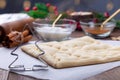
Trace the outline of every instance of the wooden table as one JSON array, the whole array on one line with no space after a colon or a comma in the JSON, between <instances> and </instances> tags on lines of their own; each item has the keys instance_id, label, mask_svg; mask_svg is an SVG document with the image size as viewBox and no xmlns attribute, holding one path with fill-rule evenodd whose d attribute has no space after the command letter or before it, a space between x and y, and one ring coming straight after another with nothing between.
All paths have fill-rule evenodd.
<instances>
[{"instance_id":1,"label":"wooden table","mask_svg":"<svg viewBox=\"0 0 120 80\"><path fill-rule=\"evenodd\" d=\"M15 74L17 73L10 72L6 70L0 69L0 80L38 80L40 79L36 79L31 77ZM113 34L109 35L111 36L103 39L108 39L106 40L110 39L108 40L112 39L110 37L114 37L120 36L120 29L116 29L111 33ZM81 31L75 31L72 35L72 37L76 37L74 38L80 37L86 35ZM106 76L104 80L112 80L114 79L113 78L107 77ZM120 77L119 76L120 75L114 75L114 77L119 77L115 79L114 80L118 80L120 79L118 78L120 78ZM88 80L96 80L99 78L94 77L94 79L92 78L93 79L89 78L91 79L85 79ZM103 79L99 77L100 79L98 80L102 80ZM118 71L118 68L117 69ZM119 69L120 71L120 68ZM108 70L108 72L109 72L109 71ZM105 73L104 72L104 74L105 74Z\"/></svg>"}]
</instances>

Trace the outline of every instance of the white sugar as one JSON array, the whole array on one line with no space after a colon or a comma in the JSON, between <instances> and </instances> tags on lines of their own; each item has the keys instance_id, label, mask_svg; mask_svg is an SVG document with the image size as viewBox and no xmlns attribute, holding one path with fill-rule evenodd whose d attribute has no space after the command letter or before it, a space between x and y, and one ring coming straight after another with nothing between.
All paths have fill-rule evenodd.
<instances>
[{"instance_id":1,"label":"white sugar","mask_svg":"<svg viewBox=\"0 0 120 80\"><path fill-rule=\"evenodd\" d=\"M71 33L71 31L67 30L69 29L58 27L38 27L36 28L35 28L38 33L44 40L51 41L59 41L64 39L68 37Z\"/></svg>"}]
</instances>

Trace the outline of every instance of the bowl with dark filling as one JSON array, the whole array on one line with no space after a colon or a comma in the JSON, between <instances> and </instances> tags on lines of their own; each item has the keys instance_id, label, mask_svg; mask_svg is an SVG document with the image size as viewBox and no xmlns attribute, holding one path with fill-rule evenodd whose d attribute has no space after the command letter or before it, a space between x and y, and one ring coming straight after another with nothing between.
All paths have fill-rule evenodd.
<instances>
[{"instance_id":1,"label":"bowl with dark filling","mask_svg":"<svg viewBox=\"0 0 120 80\"><path fill-rule=\"evenodd\" d=\"M104 38L110 36L111 32L112 32L116 25L116 23L111 21L112 22L108 22L102 26L102 22L97 23L97 22L92 21L94 20L87 20L85 21L80 21L81 27L85 34L92 37L97 38Z\"/></svg>"}]
</instances>

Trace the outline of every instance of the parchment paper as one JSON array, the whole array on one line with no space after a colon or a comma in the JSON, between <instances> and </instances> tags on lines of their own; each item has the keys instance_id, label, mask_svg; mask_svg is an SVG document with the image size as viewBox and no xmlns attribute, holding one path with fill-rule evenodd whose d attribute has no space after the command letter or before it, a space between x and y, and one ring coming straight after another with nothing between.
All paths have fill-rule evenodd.
<instances>
[{"instance_id":1,"label":"parchment paper","mask_svg":"<svg viewBox=\"0 0 120 80\"><path fill-rule=\"evenodd\" d=\"M29 76L34 77L39 79L43 79L58 80L81 80L88 77L95 75L110 69L117 66L120 66L120 61L117 61L108 63L100 64L86 66L83 66L70 68L60 69L55 69L49 66L49 70L47 71L30 71L20 72L16 72L16 73ZM37 65L42 64L39 60L32 57L21 51L20 47L19 49L17 49L16 53L19 54L19 58L15 64L16 66L16 64L19 65L25 65L25 67L30 68L34 65ZM0 68L2 68L8 70L10 69L8 67L9 65L15 58L14 56L10 55L11 50L14 50L12 49L8 49L3 47L1 48L0 49ZM108 40L104 41L103 42L116 46L120 45L120 41L106 41ZM32 43L34 42L29 42Z\"/></svg>"}]
</instances>

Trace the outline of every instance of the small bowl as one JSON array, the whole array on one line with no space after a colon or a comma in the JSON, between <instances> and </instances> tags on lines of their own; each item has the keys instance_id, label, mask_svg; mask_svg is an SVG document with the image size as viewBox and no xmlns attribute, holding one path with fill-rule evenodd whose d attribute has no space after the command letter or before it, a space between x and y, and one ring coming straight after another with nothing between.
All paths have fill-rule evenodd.
<instances>
[{"instance_id":1,"label":"small bowl","mask_svg":"<svg viewBox=\"0 0 120 80\"><path fill-rule=\"evenodd\" d=\"M36 32L36 35L44 41L59 41L68 39L72 32L75 31L76 27L76 22L74 20L66 19L60 19L60 20L56 22L56 23L54 28L52 25L54 21L55 20L45 19L38 19L32 23L34 31Z\"/></svg>"},{"instance_id":2,"label":"small bowl","mask_svg":"<svg viewBox=\"0 0 120 80\"><path fill-rule=\"evenodd\" d=\"M108 22L104 25L102 26L104 27L101 27L102 23L96 23L90 20L91 21L87 20L85 21L80 21L80 24L82 29L85 33L85 34L94 38L104 38L109 36L115 27L117 25L113 22Z\"/></svg>"}]
</instances>

